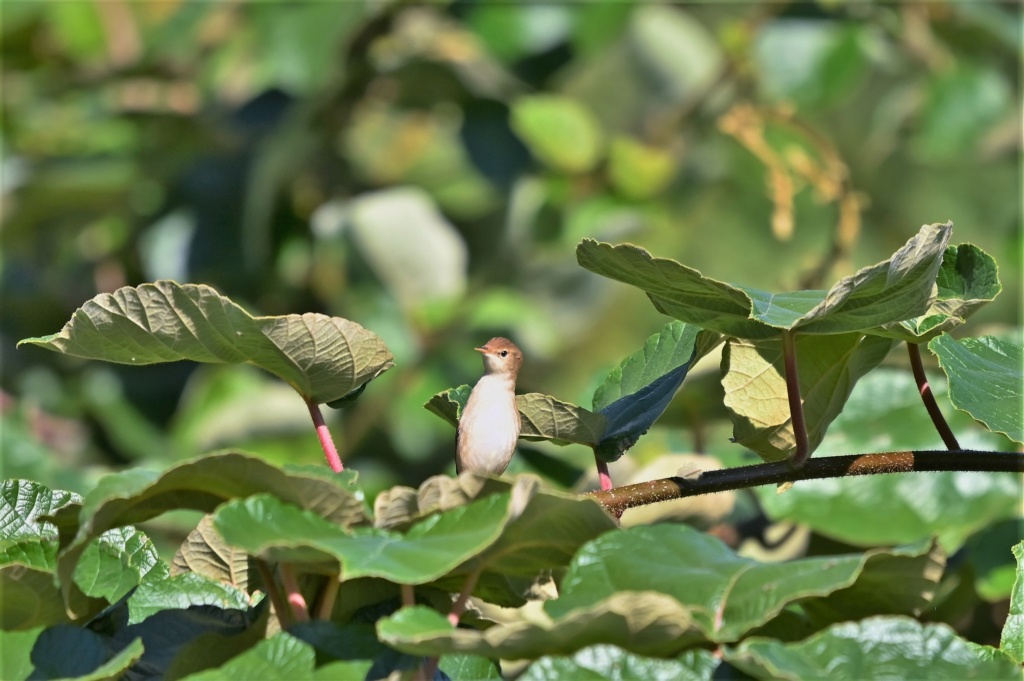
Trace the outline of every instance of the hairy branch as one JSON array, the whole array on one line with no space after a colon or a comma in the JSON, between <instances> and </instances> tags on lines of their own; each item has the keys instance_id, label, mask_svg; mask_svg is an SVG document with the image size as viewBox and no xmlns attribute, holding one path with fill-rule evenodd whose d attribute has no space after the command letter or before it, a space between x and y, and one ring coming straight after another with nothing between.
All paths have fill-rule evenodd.
<instances>
[{"instance_id":1,"label":"hairy branch","mask_svg":"<svg viewBox=\"0 0 1024 681\"><path fill-rule=\"evenodd\" d=\"M1024 472L1024 454L1016 453L962 450L949 451L907 451L817 458L811 459L801 468L794 468L789 461L783 461L703 472L696 478L672 477L624 486L605 491L594 492L589 495L603 505L609 512L618 515L627 509L668 500L756 486L813 479L894 473L952 471Z\"/></svg>"}]
</instances>

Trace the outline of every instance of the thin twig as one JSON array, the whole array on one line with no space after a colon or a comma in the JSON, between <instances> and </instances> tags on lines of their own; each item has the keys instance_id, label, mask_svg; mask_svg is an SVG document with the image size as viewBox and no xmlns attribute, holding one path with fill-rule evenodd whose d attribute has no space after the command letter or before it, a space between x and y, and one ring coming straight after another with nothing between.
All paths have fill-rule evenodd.
<instances>
[{"instance_id":1,"label":"thin twig","mask_svg":"<svg viewBox=\"0 0 1024 681\"><path fill-rule=\"evenodd\" d=\"M930 387L925 373L919 344L906 342L913 373L921 398L932 421L948 450L959 450L960 446L950 427L941 412Z\"/></svg>"},{"instance_id":2,"label":"thin twig","mask_svg":"<svg viewBox=\"0 0 1024 681\"><path fill-rule=\"evenodd\" d=\"M698 478L672 477L619 487L589 495L614 514L620 514L627 509L668 500L757 486L814 479L911 472L967 471L1024 473L1024 453L961 450L941 451L906 451L813 458L802 468L793 468L788 461L783 461L702 472Z\"/></svg>"},{"instance_id":3,"label":"thin twig","mask_svg":"<svg viewBox=\"0 0 1024 681\"><path fill-rule=\"evenodd\" d=\"M294 566L289 563L279 563L278 568L281 579L282 586L284 587L287 599L287 604L291 611L294 621L299 622L305 622L310 620L307 604L299 588L295 571Z\"/></svg>"},{"instance_id":4,"label":"thin twig","mask_svg":"<svg viewBox=\"0 0 1024 681\"><path fill-rule=\"evenodd\" d=\"M326 582L318 596L315 606L315 612L314 617L318 620L329 620L331 616L336 599L340 586L340 575L329 575Z\"/></svg>"},{"instance_id":5,"label":"thin twig","mask_svg":"<svg viewBox=\"0 0 1024 681\"><path fill-rule=\"evenodd\" d=\"M474 571L468 575L460 593L451 610L448 616L449 621L453 627L457 627L462 614L465 610L470 596L478 581L482 568Z\"/></svg>"},{"instance_id":6,"label":"thin twig","mask_svg":"<svg viewBox=\"0 0 1024 681\"><path fill-rule=\"evenodd\" d=\"M268 563L260 559L253 559L267 595L270 599L282 629L286 629L295 623L292 613L287 601L278 584Z\"/></svg>"},{"instance_id":7,"label":"thin twig","mask_svg":"<svg viewBox=\"0 0 1024 681\"><path fill-rule=\"evenodd\" d=\"M336 449L318 404L312 398L304 398L315 426L317 434L329 465L335 473L343 472L344 468Z\"/></svg>"},{"instance_id":8,"label":"thin twig","mask_svg":"<svg viewBox=\"0 0 1024 681\"><path fill-rule=\"evenodd\" d=\"M407 584L401 584L401 601L403 607L411 607L415 605L415 597L414 586Z\"/></svg>"},{"instance_id":9,"label":"thin twig","mask_svg":"<svg viewBox=\"0 0 1024 681\"><path fill-rule=\"evenodd\" d=\"M799 469L805 465L810 455L810 449L799 384L795 342L795 332L788 330L783 330L782 336L787 392L791 415L791 422L793 426L796 448L789 461L793 467Z\"/></svg>"}]
</instances>

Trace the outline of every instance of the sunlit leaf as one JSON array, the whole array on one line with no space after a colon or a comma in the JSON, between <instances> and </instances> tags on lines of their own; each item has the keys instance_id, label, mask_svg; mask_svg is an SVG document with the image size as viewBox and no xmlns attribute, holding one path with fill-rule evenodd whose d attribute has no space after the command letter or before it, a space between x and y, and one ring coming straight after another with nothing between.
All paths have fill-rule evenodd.
<instances>
[{"instance_id":1,"label":"sunlit leaf","mask_svg":"<svg viewBox=\"0 0 1024 681\"><path fill-rule=\"evenodd\" d=\"M545 655L567 655L589 645L612 643L626 650L648 655L667 655L682 650L693 637L688 611L668 596L649 592L621 592L613 595L589 607L573 610L552 621L525 621L496 625L484 631L452 627L444 615L423 606L404 608L377 623L377 632L382 641L403 652L422 655L465 653L510 659L533 658Z\"/></svg>"},{"instance_id":2,"label":"sunlit leaf","mask_svg":"<svg viewBox=\"0 0 1024 681\"><path fill-rule=\"evenodd\" d=\"M957 340L946 334L929 341L928 348L939 357L940 364L948 377L949 395L954 406L968 413L994 431L1004 433L1018 443L1024 443L1024 359L1021 347L990 336Z\"/></svg>"},{"instance_id":3,"label":"sunlit leaf","mask_svg":"<svg viewBox=\"0 0 1024 681\"><path fill-rule=\"evenodd\" d=\"M171 567L171 575L179 575L193 573L218 582L235 587L243 592L248 590L250 564L247 554L231 546L221 538L213 526L212 516L206 515L200 521L196 528L188 535L175 554Z\"/></svg>"},{"instance_id":4,"label":"sunlit leaf","mask_svg":"<svg viewBox=\"0 0 1024 681\"><path fill-rule=\"evenodd\" d=\"M1009 658L992 649L996 655L986 655L982 648L961 638L946 624L922 624L909 618L895 617L877 617L861 621L838 624L801 642L787 644L767 639L749 639L735 648L726 650L725 660L756 678L766 677L799 681L811 678L858 681L867 678L918 678L959 680L966 679L1019 679L1019 670Z\"/></svg>"},{"instance_id":5,"label":"sunlit leaf","mask_svg":"<svg viewBox=\"0 0 1024 681\"><path fill-rule=\"evenodd\" d=\"M782 330L795 330L805 334L838 334L858 331L919 316L927 311L935 296L935 281L952 228L952 223L926 225L889 259L840 280L828 291L805 290L787 293L772 293L754 288L717 281L673 260L653 257L644 249L628 244L615 246L586 239L577 246L577 261L582 267L596 273L637 287L645 291L658 310L683 321L738 338L759 339L778 336Z\"/></svg>"},{"instance_id":6,"label":"sunlit leaf","mask_svg":"<svg viewBox=\"0 0 1024 681\"><path fill-rule=\"evenodd\" d=\"M349 320L317 314L254 317L207 285L181 284L166 280L134 287L124 287L111 294L101 294L81 306L58 334L19 341L75 356L134 365L185 360L218 363L251 363L281 378L307 399L320 403L338 400L393 366L391 353L377 335Z\"/></svg>"},{"instance_id":7,"label":"sunlit leaf","mask_svg":"<svg viewBox=\"0 0 1024 681\"><path fill-rule=\"evenodd\" d=\"M517 677L522 681L554 681L560 679L572 679L576 681L605 681L611 679L615 681L710 681L720 663L710 651L699 649L689 650L674 658L664 659L645 657L631 653L613 645L596 645L577 651L573 656L545 656L532 663L521 677Z\"/></svg>"},{"instance_id":8,"label":"sunlit leaf","mask_svg":"<svg viewBox=\"0 0 1024 681\"><path fill-rule=\"evenodd\" d=\"M690 611L694 622L709 640L718 642L735 641L752 629L770 620L788 604L803 599L826 596L855 584L863 572L872 553L808 558L779 563L763 563L739 556L719 540L685 525L659 525L633 528L603 535L578 550L562 582L559 598L545 602L545 611L556 620L572 610L590 606L614 594L626 591L654 590L672 597Z\"/></svg>"},{"instance_id":9,"label":"sunlit leaf","mask_svg":"<svg viewBox=\"0 0 1024 681\"><path fill-rule=\"evenodd\" d=\"M1012 548L1012 553L1017 562L1016 577L1010 599L1010 606L1006 621L1002 630L999 648L1020 664L1024 664L1024 540Z\"/></svg>"},{"instance_id":10,"label":"sunlit leaf","mask_svg":"<svg viewBox=\"0 0 1024 681\"><path fill-rule=\"evenodd\" d=\"M796 446L790 411L781 341L775 340L749 341L729 339L722 361L722 384L725 391L725 403L734 424L734 440L770 461L788 458ZM800 335L795 340L799 381L810 450L814 451L822 441L830 424L841 412L857 381L883 361L895 342L889 339L852 333L826 336Z\"/></svg>"},{"instance_id":11,"label":"sunlit leaf","mask_svg":"<svg viewBox=\"0 0 1024 681\"><path fill-rule=\"evenodd\" d=\"M971 244L962 244L947 247L937 279L937 297L928 310L920 317L886 325L867 332L873 334L884 335L909 342L921 343L963 324L967 317L996 297L1002 289L995 261L988 253Z\"/></svg>"},{"instance_id":12,"label":"sunlit leaf","mask_svg":"<svg viewBox=\"0 0 1024 681\"><path fill-rule=\"evenodd\" d=\"M342 526L366 520L362 496L344 486L351 477L342 476L327 478L324 473L303 472L287 473L255 457L237 453L223 453L207 456L180 464L162 473L137 469L107 476L85 497L83 504L66 507L50 517L60 530L62 547L58 559L58 573L65 597L73 597L74 586L71 578L90 541L110 529L142 522L170 510L190 509L209 513L229 499L268 491L285 501L313 509L324 517Z\"/></svg>"}]
</instances>

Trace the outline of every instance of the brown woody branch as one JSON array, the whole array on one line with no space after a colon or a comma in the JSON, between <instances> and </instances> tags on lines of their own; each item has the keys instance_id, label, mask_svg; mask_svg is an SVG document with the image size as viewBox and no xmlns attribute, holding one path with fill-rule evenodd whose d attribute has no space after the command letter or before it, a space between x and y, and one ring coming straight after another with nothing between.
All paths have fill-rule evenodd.
<instances>
[{"instance_id":1,"label":"brown woody branch","mask_svg":"<svg viewBox=\"0 0 1024 681\"><path fill-rule=\"evenodd\" d=\"M1024 473L1024 454L1018 453L962 450L948 451L908 451L812 458L801 468L793 468L788 461L783 461L703 472L696 478L672 477L624 486L589 494L611 513L618 515L627 509L663 501L743 488L813 479L913 472L963 471L1007 472Z\"/></svg>"}]
</instances>

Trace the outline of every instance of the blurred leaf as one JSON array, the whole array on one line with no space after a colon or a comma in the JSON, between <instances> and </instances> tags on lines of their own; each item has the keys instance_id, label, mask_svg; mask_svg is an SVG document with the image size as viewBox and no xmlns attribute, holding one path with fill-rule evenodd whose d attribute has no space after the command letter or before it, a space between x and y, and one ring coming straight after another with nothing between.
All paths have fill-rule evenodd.
<instances>
[{"instance_id":1,"label":"blurred leaf","mask_svg":"<svg viewBox=\"0 0 1024 681\"><path fill-rule=\"evenodd\" d=\"M249 598L247 593L238 587L211 579L196 573L188 572L172 576L166 576L162 579L154 579L144 580L130 597L128 601L129 616L128 625L139 623L164 610L186 610L193 606L211 605L226 610L232 609L243 611L249 607Z\"/></svg>"},{"instance_id":2,"label":"blurred leaf","mask_svg":"<svg viewBox=\"0 0 1024 681\"><path fill-rule=\"evenodd\" d=\"M724 66L724 56L712 33L686 9L680 6L670 6L643 4L632 13L629 31L630 47L635 50L640 61L653 77L659 93L664 93L672 103L688 102L702 96Z\"/></svg>"},{"instance_id":3,"label":"blurred leaf","mask_svg":"<svg viewBox=\"0 0 1024 681\"><path fill-rule=\"evenodd\" d=\"M756 341L729 339L722 360L722 384L725 391L725 403L734 425L734 441L756 452L768 462L788 458L796 446L791 419L781 341L775 339ZM798 335L795 340L799 380L810 449L814 451L822 441L829 426L842 410L857 381L880 364L895 343L888 339L851 333L825 336Z\"/></svg>"},{"instance_id":4,"label":"blurred leaf","mask_svg":"<svg viewBox=\"0 0 1024 681\"><path fill-rule=\"evenodd\" d=\"M973 569L974 589L981 598L991 603L1003 601L1011 597L1017 573L1017 565L1012 552L1006 548L1020 541L1024 534L1021 518L1018 516L991 523L971 536L963 547Z\"/></svg>"},{"instance_id":5,"label":"blurred leaf","mask_svg":"<svg viewBox=\"0 0 1024 681\"><path fill-rule=\"evenodd\" d=\"M244 551L240 551L230 545L216 532L211 515L206 515L200 521L197 526L186 538L175 553L171 567L171 575L195 574L220 583L234 587L242 592L248 592L250 566L248 556Z\"/></svg>"},{"instance_id":6,"label":"blurred leaf","mask_svg":"<svg viewBox=\"0 0 1024 681\"><path fill-rule=\"evenodd\" d=\"M570 8L566 6L537 4L510 5L493 3L485 3L474 6L469 17L470 26L489 51L503 61L510 62L555 48L566 36L571 26Z\"/></svg>"},{"instance_id":7,"label":"blurred leaf","mask_svg":"<svg viewBox=\"0 0 1024 681\"><path fill-rule=\"evenodd\" d=\"M836 334L866 330L876 326L918 316L927 310L934 297L935 281L952 228L952 223L926 225L889 259L840 280L828 291L800 291L783 294L774 294L754 288L719 282L673 260L652 257L647 251L629 244L615 246L586 239L577 246L577 260L582 267L603 276L635 286L645 291L658 310L683 321L739 338L756 339L775 337L784 328L810 334Z\"/></svg>"},{"instance_id":8,"label":"blurred leaf","mask_svg":"<svg viewBox=\"0 0 1024 681\"><path fill-rule=\"evenodd\" d=\"M577 608L587 607L613 594L644 589L657 591L670 596L690 610L694 622L709 640L716 642L734 641L779 613L787 604L809 598L826 596L853 585L860 579L871 556L890 552L882 550L861 554L800 559L781 563L761 563L738 555L716 538L684 525L659 525L631 528L602 536L584 546L575 556L562 582L559 598L545 602L545 611L556 619ZM687 556L685 561L678 560L678 556Z\"/></svg>"},{"instance_id":9,"label":"blurred leaf","mask_svg":"<svg viewBox=\"0 0 1024 681\"><path fill-rule=\"evenodd\" d=\"M1012 101L1011 86L1006 81L1003 74L987 66L975 65L966 60L953 63L951 67L934 73L928 86L927 98L922 108L919 127L910 147L927 161L953 162L976 153L976 146L983 134L1008 111Z\"/></svg>"},{"instance_id":10,"label":"blurred leaf","mask_svg":"<svg viewBox=\"0 0 1024 681\"><path fill-rule=\"evenodd\" d=\"M689 616L686 610L670 597L650 592L625 592L615 594L586 608L575 609L556 619L536 622L525 621L495 625L484 631L452 627L444 615L423 606L407 607L377 622L378 637L386 644L410 654L427 655L465 653L509 659L535 658L545 655L565 655L587 646L602 643L612 643L626 650L648 655L665 655L674 653L685 647L689 628Z\"/></svg>"},{"instance_id":11,"label":"blurred leaf","mask_svg":"<svg viewBox=\"0 0 1024 681\"><path fill-rule=\"evenodd\" d=\"M929 342L928 347L937 357L948 378L949 396L954 405L983 423L991 430L1005 434L1018 443L1024 443L1024 377L1022 370L1024 358L1021 347L990 336L955 340L946 333Z\"/></svg>"},{"instance_id":12,"label":"blurred leaf","mask_svg":"<svg viewBox=\"0 0 1024 681\"><path fill-rule=\"evenodd\" d=\"M582 104L558 95L537 95L520 98L513 107L511 123L514 130L539 160L557 170L569 173L582 173L591 170L600 159L603 151L603 135L597 120Z\"/></svg>"},{"instance_id":13,"label":"blurred leaf","mask_svg":"<svg viewBox=\"0 0 1024 681\"><path fill-rule=\"evenodd\" d=\"M33 670L30 655L36 639L42 631L41 626L31 629L20 631L7 631L0 627L0 649L3 653L0 657L0 678L12 681L21 681L28 679Z\"/></svg>"},{"instance_id":14,"label":"blurred leaf","mask_svg":"<svg viewBox=\"0 0 1024 681\"><path fill-rule=\"evenodd\" d=\"M619 136L613 140L609 149L609 163L608 168L609 180L616 190L624 196L633 199L650 198L660 193L671 181L678 164L672 154L663 148L647 145L628 137Z\"/></svg>"},{"instance_id":15,"label":"blurred leaf","mask_svg":"<svg viewBox=\"0 0 1024 681\"><path fill-rule=\"evenodd\" d=\"M1020 673L1009 658L998 654L991 656L984 653L984 648L959 637L945 624L922 624L908 618L896 617L878 617L861 621L839 624L802 642L787 644L766 639L749 639L735 648L726 649L725 660L749 675L797 681L810 678L827 678L837 681L869 678L988 679L1018 679Z\"/></svg>"},{"instance_id":16,"label":"blurred leaf","mask_svg":"<svg viewBox=\"0 0 1024 681\"><path fill-rule=\"evenodd\" d=\"M817 533L857 546L875 546L917 542L935 536L948 554L958 550L971 534L1003 518L1018 518L1023 491L1020 477L1010 473L938 472L925 475L913 473L801 481L781 495L773 488L759 488L756 493L766 514L772 519L805 523ZM820 447L819 455L835 455L858 452L943 449L942 442L923 407L910 371L878 369L860 381ZM982 430L969 431L972 424L964 414L952 412L949 421L964 447L979 449L999 449L1001 437ZM943 393L937 389L937 398L942 399Z\"/></svg>"},{"instance_id":17,"label":"blurred leaf","mask_svg":"<svg viewBox=\"0 0 1024 681\"><path fill-rule=\"evenodd\" d=\"M660 332L649 337L641 350L627 357L605 379L595 392L593 405L595 410L606 418L608 423L596 451L605 460L611 462L617 460L643 435L664 412L693 364L709 352L722 341L717 333L703 331L697 326L675 321L664 326Z\"/></svg>"},{"instance_id":18,"label":"blurred leaf","mask_svg":"<svg viewBox=\"0 0 1024 681\"><path fill-rule=\"evenodd\" d=\"M548 440L558 445L579 444L594 446L600 441L605 430L605 419L602 415L540 393L529 393L516 396L516 403L520 413L521 429L520 437L529 440ZM434 395L423 407L456 426L472 389L466 384Z\"/></svg>"},{"instance_id":19,"label":"blurred leaf","mask_svg":"<svg viewBox=\"0 0 1024 681\"><path fill-rule=\"evenodd\" d=\"M307 399L321 403L341 398L393 366L392 355L377 335L349 320L312 313L269 317L252 317L240 307L208 286L161 281L136 288L124 287L114 293L98 295L78 309L59 334L23 340L19 344L33 344L74 356L135 365L184 360L219 363L252 363L281 378Z\"/></svg>"},{"instance_id":20,"label":"blurred leaf","mask_svg":"<svg viewBox=\"0 0 1024 681\"><path fill-rule=\"evenodd\" d=\"M74 598L74 587L71 578L82 555L91 541L108 530L144 521L170 510L187 509L210 512L225 500L265 492L272 493L282 500L313 509L333 522L343 526L363 521L366 517L361 496L343 486L351 476L335 476L328 478L309 472L286 473L256 458L236 453L224 453L204 457L175 466L162 474L139 469L107 476L87 495L81 507L67 507L51 516L61 533L62 548L58 558L57 570L65 598Z\"/></svg>"},{"instance_id":21,"label":"blurred leaf","mask_svg":"<svg viewBox=\"0 0 1024 681\"><path fill-rule=\"evenodd\" d=\"M710 651L700 649L690 650L672 659L659 659L639 656L612 645L596 645L576 651L571 657L542 657L531 664L519 679L523 681L552 681L558 679L571 679L581 681L710 681L720 663Z\"/></svg>"},{"instance_id":22,"label":"blurred leaf","mask_svg":"<svg viewBox=\"0 0 1024 681\"><path fill-rule=\"evenodd\" d=\"M1010 608L1001 634L1000 649L1007 654L1019 664L1024 664L1024 540L1012 548L1012 553L1017 562L1016 578L1010 598Z\"/></svg>"},{"instance_id":23,"label":"blurred leaf","mask_svg":"<svg viewBox=\"0 0 1024 681\"><path fill-rule=\"evenodd\" d=\"M458 232L438 210L428 194L422 190L411 187L399 187L360 195L351 204L350 224L360 252L388 289L406 309L411 311L432 300L454 298L465 291L468 256L466 246Z\"/></svg>"},{"instance_id":24,"label":"blurred leaf","mask_svg":"<svg viewBox=\"0 0 1024 681\"><path fill-rule=\"evenodd\" d=\"M5 631L25 630L70 622L60 591L54 583L53 572L17 565L8 564L0 567L0 592L4 596L0 601L0 630ZM4 650L5 655L0 656L0 662L8 651ZM0 676L5 679L10 677Z\"/></svg>"},{"instance_id":25,"label":"blurred leaf","mask_svg":"<svg viewBox=\"0 0 1024 681\"><path fill-rule=\"evenodd\" d=\"M872 330L868 333L883 335L915 343L925 342L960 325L979 308L994 299L1002 289L995 260L983 250L971 244L961 244L947 247L937 279L937 297L925 314L916 318L882 326L880 330Z\"/></svg>"},{"instance_id":26,"label":"blurred leaf","mask_svg":"<svg viewBox=\"0 0 1024 681\"><path fill-rule=\"evenodd\" d=\"M869 65L865 45L871 34L858 24L820 19L782 18L767 23L756 35L755 56L758 66L760 86L773 98L811 106L827 106L848 100L852 90L861 82Z\"/></svg>"},{"instance_id":27,"label":"blurred leaf","mask_svg":"<svg viewBox=\"0 0 1024 681\"><path fill-rule=\"evenodd\" d=\"M137 638L114 655L107 639L88 629L69 625L61 625L44 630L36 640L31 653L31 660L34 666L33 677L55 679L71 678L92 681L121 678L127 669L143 655L143 642Z\"/></svg>"}]
</instances>

